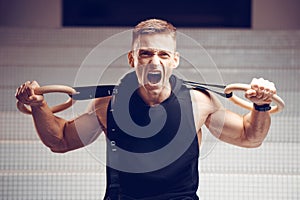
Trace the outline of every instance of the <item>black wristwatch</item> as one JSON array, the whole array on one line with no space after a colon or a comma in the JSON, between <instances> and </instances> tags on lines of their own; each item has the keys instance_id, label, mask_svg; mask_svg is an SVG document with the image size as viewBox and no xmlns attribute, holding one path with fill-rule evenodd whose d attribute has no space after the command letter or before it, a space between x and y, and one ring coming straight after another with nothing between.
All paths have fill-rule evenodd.
<instances>
[{"instance_id":1,"label":"black wristwatch","mask_svg":"<svg viewBox=\"0 0 300 200\"><path fill-rule=\"evenodd\" d=\"M261 112L265 112L270 110L271 108L270 104L268 104L258 105L254 103L253 106L254 104L254 109Z\"/></svg>"}]
</instances>

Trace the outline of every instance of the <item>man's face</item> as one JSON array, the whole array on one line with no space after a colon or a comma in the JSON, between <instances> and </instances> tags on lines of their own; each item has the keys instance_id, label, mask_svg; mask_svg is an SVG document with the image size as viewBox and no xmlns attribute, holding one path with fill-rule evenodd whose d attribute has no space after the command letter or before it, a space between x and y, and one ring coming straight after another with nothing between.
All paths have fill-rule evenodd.
<instances>
[{"instance_id":1,"label":"man's face","mask_svg":"<svg viewBox=\"0 0 300 200\"><path fill-rule=\"evenodd\" d=\"M145 87L148 90L156 90L164 87L169 85L169 79L172 73L173 69L177 67L179 62L179 58L178 53L175 52L176 47L176 43L172 37L168 34L146 34L141 36L135 40L134 47L133 51L129 55L129 61L133 67L135 67L138 80L140 85Z\"/></svg>"}]
</instances>

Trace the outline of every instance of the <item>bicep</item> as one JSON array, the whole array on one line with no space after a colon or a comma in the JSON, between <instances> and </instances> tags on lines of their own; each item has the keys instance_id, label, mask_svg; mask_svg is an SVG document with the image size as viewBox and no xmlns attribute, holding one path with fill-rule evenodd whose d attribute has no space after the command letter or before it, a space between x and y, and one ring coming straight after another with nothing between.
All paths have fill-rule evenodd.
<instances>
[{"instance_id":1,"label":"bicep","mask_svg":"<svg viewBox=\"0 0 300 200\"><path fill-rule=\"evenodd\" d=\"M244 137L244 129L243 116L241 116L224 108L223 106L217 97L211 93L208 93L209 95L197 91L193 91L191 94L192 96L194 117L195 119L195 124L198 132L204 123L210 132L214 136L222 141L232 144L236 145L243 146L244 142L245 142Z\"/></svg>"},{"instance_id":2,"label":"bicep","mask_svg":"<svg viewBox=\"0 0 300 200\"><path fill-rule=\"evenodd\" d=\"M64 134L64 141L65 147L67 151L77 149L87 145L91 143L96 140L103 130L99 118L98 118L96 110L92 109L94 106L87 108L87 112L72 120L65 122L63 134Z\"/></svg>"},{"instance_id":3,"label":"bicep","mask_svg":"<svg viewBox=\"0 0 300 200\"><path fill-rule=\"evenodd\" d=\"M102 129L100 125L96 115L93 113L85 113L79 117L67 123L66 124L64 131L65 138L67 142L69 147L73 149L74 148L79 148L83 146L87 145L93 142L99 135L102 131Z\"/></svg>"},{"instance_id":4,"label":"bicep","mask_svg":"<svg viewBox=\"0 0 300 200\"><path fill-rule=\"evenodd\" d=\"M243 146L244 136L244 132L243 117L237 114L226 109L222 108L209 115L205 123L205 124L214 136L222 141L232 144L240 146Z\"/></svg>"},{"instance_id":5,"label":"bicep","mask_svg":"<svg viewBox=\"0 0 300 200\"><path fill-rule=\"evenodd\" d=\"M244 146L245 137L244 126L244 121L243 116L242 116L227 109L223 107L223 106L217 97L212 94L211 93L210 98L211 110L206 119L205 124L209 130L214 136L222 141L232 144L240 146Z\"/></svg>"}]
</instances>

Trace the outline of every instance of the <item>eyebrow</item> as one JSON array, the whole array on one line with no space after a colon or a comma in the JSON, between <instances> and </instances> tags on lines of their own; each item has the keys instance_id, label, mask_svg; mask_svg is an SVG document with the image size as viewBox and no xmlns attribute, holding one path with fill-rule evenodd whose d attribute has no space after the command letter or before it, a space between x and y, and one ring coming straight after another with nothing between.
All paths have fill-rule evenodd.
<instances>
[{"instance_id":1,"label":"eyebrow","mask_svg":"<svg viewBox=\"0 0 300 200\"><path fill-rule=\"evenodd\" d=\"M138 51L153 52L153 51L158 52L164 52L172 54L176 52L172 51L160 49L148 48L140 48L142 49L137 49Z\"/></svg>"}]
</instances>

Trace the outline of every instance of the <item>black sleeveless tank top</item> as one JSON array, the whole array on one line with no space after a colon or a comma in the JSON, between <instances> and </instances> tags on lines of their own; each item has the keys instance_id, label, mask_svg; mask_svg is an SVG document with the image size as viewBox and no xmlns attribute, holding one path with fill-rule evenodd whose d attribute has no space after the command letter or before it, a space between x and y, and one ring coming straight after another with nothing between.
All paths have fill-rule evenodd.
<instances>
[{"instance_id":1,"label":"black sleeveless tank top","mask_svg":"<svg viewBox=\"0 0 300 200\"><path fill-rule=\"evenodd\" d=\"M197 136L195 128L190 94L189 89L182 85L181 80L172 75L170 79L172 90L170 97L159 105L155 106L146 105L136 90L138 86L137 79L135 73L130 73L124 78L113 96L108 108L107 121L107 180L106 199L120 199L124 200L141 199L149 200L192 199L198 199L196 193L198 186L198 164L199 150Z\"/></svg>"}]
</instances>

